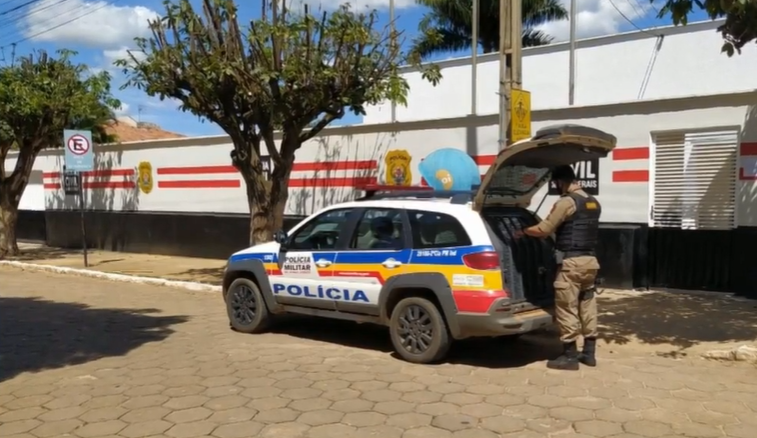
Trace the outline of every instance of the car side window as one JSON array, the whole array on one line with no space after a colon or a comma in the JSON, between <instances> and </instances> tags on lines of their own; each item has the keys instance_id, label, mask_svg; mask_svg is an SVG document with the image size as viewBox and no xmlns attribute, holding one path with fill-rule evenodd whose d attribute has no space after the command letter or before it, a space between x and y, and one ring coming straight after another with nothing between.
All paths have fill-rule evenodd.
<instances>
[{"instance_id":1,"label":"car side window","mask_svg":"<svg viewBox=\"0 0 757 438\"><path fill-rule=\"evenodd\" d=\"M340 209L326 212L313 219L289 237L288 250L305 251L331 250L335 248L338 242L340 231L345 226L348 217L353 209Z\"/></svg>"},{"instance_id":2,"label":"car side window","mask_svg":"<svg viewBox=\"0 0 757 438\"><path fill-rule=\"evenodd\" d=\"M403 248L403 219L401 210L391 209L383 209L375 208L366 210L360 220L353 234L349 247L350 249L359 250L399 250Z\"/></svg>"},{"instance_id":3,"label":"car side window","mask_svg":"<svg viewBox=\"0 0 757 438\"><path fill-rule=\"evenodd\" d=\"M464 228L456 218L450 215L436 212L412 211L408 211L412 231L413 245L413 249L424 249L454 247L467 246L471 245L471 240Z\"/></svg>"}]
</instances>

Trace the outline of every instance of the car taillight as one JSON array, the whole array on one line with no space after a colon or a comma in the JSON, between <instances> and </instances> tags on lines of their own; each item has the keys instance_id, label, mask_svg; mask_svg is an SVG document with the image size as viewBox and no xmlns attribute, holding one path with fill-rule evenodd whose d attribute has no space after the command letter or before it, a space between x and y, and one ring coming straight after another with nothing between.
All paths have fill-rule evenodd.
<instances>
[{"instance_id":1,"label":"car taillight","mask_svg":"<svg viewBox=\"0 0 757 438\"><path fill-rule=\"evenodd\" d=\"M492 270L500 268L499 254L494 251L485 251L483 252L474 253L463 256L463 261L466 266L473 269L482 270Z\"/></svg>"}]
</instances>

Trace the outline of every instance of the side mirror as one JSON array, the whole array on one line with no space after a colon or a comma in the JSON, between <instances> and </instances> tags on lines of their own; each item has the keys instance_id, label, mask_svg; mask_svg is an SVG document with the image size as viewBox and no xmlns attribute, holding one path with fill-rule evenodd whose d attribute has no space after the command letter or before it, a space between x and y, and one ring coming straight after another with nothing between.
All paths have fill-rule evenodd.
<instances>
[{"instance_id":1,"label":"side mirror","mask_svg":"<svg viewBox=\"0 0 757 438\"><path fill-rule=\"evenodd\" d=\"M282 230L277 230L279 231L274 232L273 237L275 242L279 243L280 245L285 246L287 242L288 238L287 234Z\"/></svg>"}]
</instances>

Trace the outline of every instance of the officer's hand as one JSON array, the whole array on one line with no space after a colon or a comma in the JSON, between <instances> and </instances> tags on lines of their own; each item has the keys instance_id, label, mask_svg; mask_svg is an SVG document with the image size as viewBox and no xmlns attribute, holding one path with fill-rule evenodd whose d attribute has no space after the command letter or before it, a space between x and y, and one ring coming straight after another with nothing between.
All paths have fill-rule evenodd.
<instances>
[{"instance_id":1,"label":"officer's hand","mask_svg":"<svg viewBox=\"0 0 757 438\"><path fill-rule=\"evenodd\" d=\"M513 233L513 238L517 240L525 236L525 234L523 230L518 230Z\"/></svg>"}]
</instances>

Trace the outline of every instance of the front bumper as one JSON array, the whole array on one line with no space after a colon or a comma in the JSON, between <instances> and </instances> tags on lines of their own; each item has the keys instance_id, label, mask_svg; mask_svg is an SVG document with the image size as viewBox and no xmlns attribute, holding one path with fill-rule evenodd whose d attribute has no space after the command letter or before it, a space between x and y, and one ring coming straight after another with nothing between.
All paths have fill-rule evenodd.
<instances>
[{"instance_id":1,"label":"front bumper","mask_svg":"<svg viewBox=\"0 0 757 438\"><path fill-rule=\"evenodd\" d=\"M459 329L459 334L455 339L463 339L471 337L491 337L522 334L550 327L554 324L553 309L540 308L528 305L510 306L506 298L493 303L488 313L483 314L471 313L458 313L456 317Z\"/></svg>"}]
</instances>

